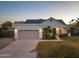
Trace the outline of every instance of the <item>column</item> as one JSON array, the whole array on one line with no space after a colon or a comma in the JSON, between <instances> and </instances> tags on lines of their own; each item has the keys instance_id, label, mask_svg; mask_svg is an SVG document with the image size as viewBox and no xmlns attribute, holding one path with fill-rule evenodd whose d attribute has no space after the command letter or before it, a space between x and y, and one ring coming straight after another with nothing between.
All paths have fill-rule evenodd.
<instances>
[{"instance_id":1,"label":"column","mask_svg":"<svg viewBox=\"0 0 79 59\"><path fill-rule=\"evenodd\" d=\"M14 29L14 38L17 39L18 39L18 29Z\"/></svg>"},{"instance_id":2,"label":"column","mask_svg":"<svg viewBox=\"0 0 79 59\"><path fill-rule=\"evenodd\" d=\"M42 39L42 29L39 29L39 38Z\"/></svg>"}]
</instances>

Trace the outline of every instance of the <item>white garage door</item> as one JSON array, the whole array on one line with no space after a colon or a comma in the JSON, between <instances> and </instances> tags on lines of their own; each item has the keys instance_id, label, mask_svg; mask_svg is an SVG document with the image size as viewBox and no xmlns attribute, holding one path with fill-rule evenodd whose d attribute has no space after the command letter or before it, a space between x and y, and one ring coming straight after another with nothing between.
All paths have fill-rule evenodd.
<instances>
[{"instance_id":1,"label":"white garage door","mask_svg":"<svg viewBox=\"0 0 79 59\"><path fill-rule=\"evenodd\" d=\"M19 30L18 34L18 38L21 39L39 39L39 31L37 30Z\"/></svg>"}]
</instances>

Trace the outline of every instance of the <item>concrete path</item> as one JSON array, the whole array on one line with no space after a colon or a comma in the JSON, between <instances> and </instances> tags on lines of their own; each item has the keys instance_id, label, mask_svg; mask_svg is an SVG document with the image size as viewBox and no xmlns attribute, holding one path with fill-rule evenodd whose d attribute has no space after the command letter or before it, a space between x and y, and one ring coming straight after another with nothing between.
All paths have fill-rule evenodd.
<instances>
[{"instance_id":1,"label":"concrete path","mask_svg":"<svg viewBox=\"0 0 79 59\"><path fill-rule=\"evenodd\" d=\"M35 51L33 52L29 52L36 48L37 44L38 44L38 40L17 40L11 44L0 51L0 58L35 58L37 53Z\"/></svg>"}]
</instances>

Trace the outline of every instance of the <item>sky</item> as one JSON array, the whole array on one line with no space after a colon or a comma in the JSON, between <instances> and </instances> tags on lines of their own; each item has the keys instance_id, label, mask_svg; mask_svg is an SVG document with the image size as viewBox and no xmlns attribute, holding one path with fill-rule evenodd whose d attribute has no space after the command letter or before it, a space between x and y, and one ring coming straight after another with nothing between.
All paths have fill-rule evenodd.
<instances>
[{"instance_id":1,"label":"sky","mask_svg":"<svg viewBox=\"0 0 79 59\"><path fill-rule=\"evenodd\" d=\"M3 1L5 2L1 1L0 2L0 24L6 21L12 21L10 22L21 21L26 21L26 19L40 19L38 18L42 19L46 19L52 17L58 19L62 19L67 25L71 19L75 19L79 17L79 1Z\"/></svg>"}]
</instances>

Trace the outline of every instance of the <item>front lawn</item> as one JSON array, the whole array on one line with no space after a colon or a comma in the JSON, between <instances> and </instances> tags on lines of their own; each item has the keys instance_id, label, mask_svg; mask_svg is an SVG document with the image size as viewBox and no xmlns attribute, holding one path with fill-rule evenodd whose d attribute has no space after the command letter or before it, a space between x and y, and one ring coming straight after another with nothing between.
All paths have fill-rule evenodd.
<instances>
[{"instance_id":1,"label":"front lawn","mask_svg":"<svg viewBox=\"0 0 79 59\"><path fill-rule=\"evenodd\" d=\"M74 36L70 37L63 37L62 40L64 41L60 42L54 42L48 41L50 42L45 41L43 42L39 42L39 43L37 47L37 57L44 58L75 58L73 57L78 58L79 58L79 36Z\"/></svg>"}]
</instances>

